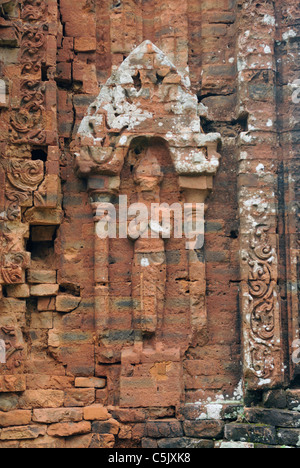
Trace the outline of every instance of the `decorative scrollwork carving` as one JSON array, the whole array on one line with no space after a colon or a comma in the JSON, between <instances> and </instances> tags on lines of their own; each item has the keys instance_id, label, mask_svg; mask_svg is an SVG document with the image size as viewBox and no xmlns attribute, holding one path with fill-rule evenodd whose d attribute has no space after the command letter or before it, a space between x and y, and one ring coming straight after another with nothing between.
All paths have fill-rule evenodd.
<instances>
[{"instance_id":1,"label":"decorative scrollwork carving","mask_svg":"<svg viewBox=\"0 0 300 468\"><path fill-rule=\"evenodd\" d=\"M14 327L9 327L0 327L0 339L4 341L6 349L5 358L6 356L6 366L8 370L12 370L20 367L24 358L23 354L25 349L23 341L22 333Z\"/></svg>"},{"instance_id":2,"label":"decorative scrollwork carving","mask_svg":"<svg viewBox=\"0 0 300 468\"><path fill-rule=\"evenodd\" d=\"M43 129L43 113L45 101L45 89L44 85L37 81L31 80L25 80L22 84L21 89L22 97L20 110L14 113L11 118L11 126L13 130L12 135L12 139L14 143L23 143L44 144L46 139L46 135Z\"/></svg>"},{"instance_id":3,"label":"decorative scrollwork carving","mask_svg":"<svg viewBox=\"0 0 300 468\"><path fill-rule=\"evenodd\" d=\"M25 192L37 190L39 184L43 181L44 175L44 166L43 162L39 160L35 161L27 160L10 160L8 165L7 172L7 177L12 186L20 190Z\"/></svg>"},{"instance_id":4,"label":"decorative scrollwork carving","mask_svg":"<svg viewBox=\"0 0 300 468\"><path fill-rule=\"evenodd\" d=\"M23 3L21 16L23 20L28 21L38 21L44 18L47 6L45 1L43 0L23 0Z\"/></svg>"},{"instance_id":5,"label":"decorative scrollwork carving","mask_svg":"<svg viewBox=\"0 0 300 468\"><path fill-rule=\"evenodd\" d=\"M31 26L25 25L23 31L21 45L21 62L23 66L22 69L22 75L26 74L35 73L39 71L42 63L44 59L44 53L46 40L46 36L42 25L35 26Z\"/></svg>"},{"instance_id":6,"label":"decorative scrollwork carving","mask_svg":"<svg viewBox=\"0 0 300 468\"><path fill-rule=\"evenodd\" d=\"M24 283L25 279L24 271L29 265L29 255L26 251L21 251L15 236L14 235L2 232L0 238L0 269L2 281L3 284L20 284Z\"/></svg>"},{"instance_id":7,"label":"decorative scrollwork carving","mask_svg":"<svg viewBox=\"0 0 300 468\"><path fill-rule=\"evenodd\" d=\"M258 378L267 379L271 377L275 367L272 351L274 346L275 326L275 294L276 282L273 270L273 264L276 258L276 252L269 242L268 233L270 226L266 223L264 218L261 223L257 224L254 230L250 244L251 250L248 257L249 273L249 278L248 282L250 301L250 351L253 371Z\"/></svg>"},{"instance_id":8,"label":"decorative scrollwork carving","mask_svg":"<svg viewBox=\"0 0 300 468\"><path fill-rule=\"evenodd\" d=\"M43 119L45 103L45 86L41 80L41 68L45 64L46 30L48 26L42 23L34 24L28 23L18 28L18 34L20 38L20 62L22 66L22 74L25 78L21 83L21 104L19 110L13 112L10 119L11 135L11 141L16 144L33 144L44 145L46 142L46 134ZM24 2L23 16L26 10L29 17L33 10L39 7L40 2L33 0ZM37 77L37 80L31 77Z\"/></svg>"},{"instance_id":9,"label":"decorative scrollwork carving","mask_svg":"<svg viewBox=\"0 0 300 468\"><path fill-rule=\"evenodd\" d=\"M20 213L20 205L22 205L28 198L28 193L21 192L15 191L7 191L6 194L7 203L6 208L6 214L7 220L12 221L14 221L19 217Z\"/></svg>"}]
</instances>

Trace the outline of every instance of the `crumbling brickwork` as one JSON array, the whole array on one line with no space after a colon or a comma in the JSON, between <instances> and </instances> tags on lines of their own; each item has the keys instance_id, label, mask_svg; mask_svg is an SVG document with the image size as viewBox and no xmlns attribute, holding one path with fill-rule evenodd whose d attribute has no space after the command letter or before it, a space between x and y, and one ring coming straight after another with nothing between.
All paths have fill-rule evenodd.
<instances>
[{"instance_id":1,"label":"crumbling brickwork","mask_svg":"<svg viewBox=\"0 0 300 468\"><path fill-rule=\"evenodd\" d=\"M300 92L299 59L300 5L290 0L21 0L0 0L0 448L210 448L299 447L300 434L299 237L299 148ZM130 203L191 205L186 215L193 220L196 204L205 205L205 243L186 249L186 238L175 238L171 222L169 240L157 234L157 226L147 222L135 237L130 230L122 238L99 237L99 206L113 206L119 216L124 195ZM130 226L130 220L118 220L117 232Z\"/></svg>"}]
</instances>

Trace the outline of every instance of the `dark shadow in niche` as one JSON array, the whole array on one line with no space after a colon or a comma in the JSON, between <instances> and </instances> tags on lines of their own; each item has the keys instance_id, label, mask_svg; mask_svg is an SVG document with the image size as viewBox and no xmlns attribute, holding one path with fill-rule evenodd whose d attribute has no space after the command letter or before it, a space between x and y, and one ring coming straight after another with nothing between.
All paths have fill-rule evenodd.
<instances>
[{"instance_id":1,"label":"dark shadow in niche","mask_svg":"<svg viewBox=\"0 0 300 468\"><path fill-rule=\"evenodd\" d=\"M134 85L135 89L138 91L140 91L142 87L142 84L140 72L139 71L137 75L133 77Z\"/></svg>"},{"instance_id":2,"label":"dark shadow in niche","mask_svg":"<svg viewBox=\"0 0 300 468\"><path fill-rule=\"evenodd\" d=\"M158 85L163 83L164 77L160 75L157 73L156 72L156 77L157 79L156 84Z\"/></svg>"},{"instance_id":3,"label":"dark shadow in niche","mask_svg":"<svg viewBox=\"0 0 300 468\"><path fill-rule=\"evenodd\" d=\"M230 232L230 236L228 236L232 239L238 239L239 235L239 231L237 230L231 230Z\"/></svg>"},{"instance_id":4,"label":"dark shadow in niche","mask_svg":"<svg viewBox=\"0 0 300 468\"><path fill-rule=\"evenodd\" d=\"M59 291L62 293L72 295L78 297L80 297L81 293L80 286L74 284L68 283L61 283L59 287Z\"/></svg>"},{"instance_id":5,"label":"dark shadow in niche","mask_svg":"<svg viewBox=\"0 0 300 468\"><path fill-rule=\"evenodd\" d=\"M56 269L56 262L54 245L55 243L57 228L57 226L31 226L30 233L30 237L27 243L27 251L31 253L32 268L37 268Z\"/></svg>"},{"instance_id":6,"label":"dark shadow in niche","mask_svg":"<svg viewBox=\"0 0 300 468\"><path fill-rule=\"evenodd\" d=\"M291 385L291 388L294 389L300 389L300 374L296 376ZM300 370L299 371L300 373Z\"/></svg>"},{"instance_id":7,"label":"dark shadow in niche","mask_svg":"<svg viewBox=\"0 0 300 468\"><path fill-rule=\"evenodd\" d=\"M42 65L41 70L41 79L43 82L47 82L49 81L48 74L48 67L46 65Z\"/></svg>"},{"instance_id":8,"label":"dark shadow in niche","mask_svg":"<svg viewBox=\"0 0 300 468\"><path fill-rule=\"evenodd\" d=\"M33 161L40 160L44 162L48 161L47 160L47 150L42 148L34 148L31 153Z\"/></svg>"},{"instance_id":9,"label":"dark shadow in niche","mask_svg":"<svg viewBox=\"0 0 300 468\"><path fill-rule=\"evenodd\" d=\"M241 115L238 119L229 122L223 121L212 121L204 117L201 117L201 126L205 134L209 133L213 133L215 132L219 133L224 137L237 137L240 133L248 131L248 114L246 113Z\"/></svg>"}]
</instances>

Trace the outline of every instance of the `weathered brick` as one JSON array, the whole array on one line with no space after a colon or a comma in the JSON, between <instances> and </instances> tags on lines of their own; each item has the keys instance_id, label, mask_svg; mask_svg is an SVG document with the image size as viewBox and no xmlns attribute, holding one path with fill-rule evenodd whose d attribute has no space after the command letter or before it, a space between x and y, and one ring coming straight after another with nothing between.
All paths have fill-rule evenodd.
<instances>
[{"instance_id":1,"label":"weathered brick","mask_svg":"<svg viewBox=\"0 0 300 468\"><path fill-rule=\"evenodd\" d=\"M58 293L59 289L58 285L54 284L37 284L39 285L34 285L30 287L30 292L32 296L41 297L56 296Z\"/></svg>"},{"instance_id":2,"label":"weathered brick","mask_svg":"<svg viewBox=\"0 0 300 468\"><path fill-rule=\"evenodd\" d=\"M0 394L0 411L6 412L15 410L17 408L19 400L19 398L18 396L14 394L4 393L5 394Z\"/></svg>"},{"instance_id":3,"label":"weathered brick","mask_svg":"<svg viewBox=\"0 0 300 468\"><path fill-rule=\"evenodd\" d=\"M45 409L34 409L33 411L32 420L38 423L43 423L50 424L62 422L77 422L82 421L83 417L83 410L75 408L47 408Z\"/></svg>"},{"instance_id":4,"label":"weathered brick","mask_svg":"<svg viewBox=\"0 0 300 468\"><path fill-rule=\"evenodd\" d=\"M48 1L36 11L31 2L1 1L0 16L0 336L9 352L8 362L0 365L0 434L21 434L19 440L0 440L0 448L94 448L113 447L119 420L118 447L211 447L214 439L223 437L223 423L248 418L251 424L229 427L235 437L252 438L255 442L226 441L214 442L217 448L270 448L279 444L297 446L300 401L299 390L285 390L291 369L297 382L300 369L285 352L284 335L298 337L297 291L285 286L297 283L298 216L296 202L299 197L298 159L300 108L294 102L299 96L296 81L299 38L297 9L286 2L245 2L233 0L216 0L157 2L111 1L73 0ZM128 196L131 203L139 200L183 203L191 198L207 203L205 248L188 253L185 239L111 239L107 243L95 237L92 200L117 200L118 192ZM267 332L258 319L251 329L251 313L256 302L274 318L275 328ZM24 427L58 423L59 437L39 436ZM145 178L145 159L153 163L159 183L150 192L142 190L156 177ZM269 347L270 355L250 352L253 334ZM283 330L276 301L285 295L289 305ZM245 381L247 406L260 405L244 412L240 381ZM149 41L131 53L141 41L141 30L146 38L154 38L163 55ZM87 421L92 421L96 433L78 433ZM221 163L217 171L218 148L222 138ZM270 370L270 379L261 376L257 369ZM254 362L241 362L241 356L251 355ZM157 259L167 257L161 272ZM187 78L188 69L192 87L182 84ZM136 324L145 309L149 315ZM84 117L81 136L76 133ZM35 424L27 420L31 411Z\"/></svg>"},{"instance_id":5,"label":"weathered brick","mask_svg":"<svg viewBox=\"0 0 300 468\"><path fill-rule=\"evenodd\" d=\"M11 297L19 299L29 298L30 296L30 289L28 285L26 284L23 284L19 285L8 285L6 288L7 294L10 298Z\"/></svg>"},{"instance_id":6,"label":"weathered brick","mask_svg":"<svg viewBox=\"0 0 300 468\"><path fill-rule=\"evenodd\" d=\"M291 446L300 447L300 429L287 429L281 428L277 431L278 443L278 444L287 446Z\"/></svg>"},{"instance_id":7,"label":"weathered brick","mask_svg":"<svg viewBox=\"0 0 300 468\"><path fill-rule=\"evenodd\" d=\"M300 390L287 390L287 403L288 409L294 411L299 411L300 413Z\"/></svg>"},{"instance_id":8,"label":"weathered brick","mask_svg":"<svg viewBox=\"0 0 300 468\"><path fill-rule=\"evenodd\" d=\"M56 310L59 312L64 313L68 313L74 311L79 305L81 301L81 298L70 295L63 294L65 295L58 295L56 298Z\"/></svg>"},{"instance_id":9,"label":"weathered brick","mask_svg":"<svg viewBox=\"0 0 300 468\"><path fill-rule=\"evenodd\" d=\"M3 375L1 376L0 377L0 393L22 392L26 391L26 377L23 375Z\"/></svg>"},{"instance_id":10,"label":"weathered brick","mask_svg":"<svg viewBox=\"0 0 300 468\"><path fill-rule=\"evenodd\" d=\"M109 410L113 416L115 418L125 423L133 423L144 422L146 418L146 410L139 408L128 409L124 408L119 408L109 407Z\"/></svg>"},{"instance_id":11,"label":"weathered brick","mask_svg":"<svg viewBox=\"0 0 300 468\"><path fill-rule=\"evenodd\" d=\"M183 431L182 426L180 422L175 420L164 420L160 421L148 421L146 425L146 432L148 437L153 438L177 438L183 436Z\"/></svg>"},{"instance_id":12,"label":"weathered brick","mask_svg":"<svg viewBox=\"0 0 300 468\"><path fill-rule=\"evenodd\" d=\"M275 427L252 424L242 424L232 423L225 426L225 437L227 440L244 442L257 443L272 445L277 445L277 435Z\"/></svg>"},{"instance_id":13,"label":"weathered brick","mask_svg":"<svg viewBox=\"0 0 300 468\"><path fill-rule=\"evenodd\" d=\"M202 421L185 421L183 424L184 432L187 437L198 438L204 438L202 439L211 438L221 438L223 434L224 430L224 423L221 421L216 421L204 420Z\"/></svg>"},{"instance_id":14,"label":"weathered brick","mask_svg":"<svg viewBox=\"0 0 300 468\"><path fill-rule=\"evenodd\" d=\"M99 421L103 421L111 419L111 415L108 413L107 409L102 406L98 405L94 405L94 406L85 407L84 410L84 419L86 420L93 421L97 420Z\"/></svg>"},{"instance_id":15,"label":"weathered brick","mask_svg":"<svg viewBox=\"0 0 300 468\"><path fill-rule=\"evenodd\" d=\"M31 420L31 411L30 411L14 410L16 411L4 412L0 412L0 427L19 426L26 425L30 424Z\"/></svg>"},{"instance_id":16,"label":"weathered brick","mask_svg":"<svg viewBox=\"0 0 300 468\"><path fill-rule=\"evenodd\" d=\"M63 422L55 424L52 425L48 427L47 432L48 435L54 437L68 437L76 435L85 434L90 432L91 430L91 425L89 422L85 421L80 421L82 422Z\"/></svg>"},{"instance_id":17,"label":"weathered brick","mask_svg":"<svg viewBox=\"0 0 300 468\"><path fill-rule=\"evenodd\" d=\"M27 278L29 283L32 284L56 284L56 278L57 274L56 271L52 270L37 270L29 269L27 273Z\"/></svg>"},{"instance_id":18,"label":"weathered brick","mask_svg":"<svg viewBox=\"0 0 300 468\"><path fill-rule=\"evenodd\" d=\"M41 436L36 439L32 440L25 440L20 442L19 448L26 449L40 449L65 448L65 440L56 438L45 435L46 436Z\"/></svg>"},{"instance_id":19,"label":"weathered brick","mask_svg":"<svg viewBox=\"0 0 300 468\"><path fill-rule=\"evenodd\" d=\"M94 433L103 434L110 434L117 435L119 431L120 427L120 424L115 420L111 418L112 419L110 419L106 421L97 421L92 423L92 429Z\"/></svg>"},{"instance_id":20,"label":"weathered brick","mask_svg":"<svg viewBox=\"0 0 300 468\"><path fill-rule=\"evenodd\" d=\"M214 448L214 441L212 440L207 440L195 439L184 437L180 438L178 438L162 439L158 440L158 447L161 449L175 449L188 448L186 449L197 448L210 449Z\"/></svg>"},{"instance_id":21,"label":"weathered brick","mask_svg":"<svg viewBox=\"0 0 300 468\"><path fill-rule=\"evenodd\" d=\"M245 410L245 414L247 419L250 423L264 424L273 426L280 427L300 428L300 414L296 412L286 411L284 410L270 409L254 408L250 408Z\"/></svg>"},{"instance_id":22,"label":"weathered brick","mask_svg":"<svg viewBox=\"0 0 300 468\"><path fill-rule=\"evenodd\" d=\"M106 385L106 381L105 379L97 378L87 378L79 377L75 379L75 387L80 388L95 388L100 389L105 387Z\"/></svg>"},{"instance_id":23,"label":"weathered brick","mask_svg":"<svg viewBox=\"0 0 300 468\"><path fill-rule=\"evenodd\" d=\"M285 409L287 406L287 395L285 390L274 390L266 392L265 393L263 399L264 406L267 408L272 408Z\"/></svg>"},{"instance_id":24,"label":"weathered brick","mask_svg":"<svg viewBox=\"0 0 300 468\"><path fill-rule=\"evenodd\" d=\"M113 448L115 444L115 437L111 434L90 434L86 435L70 437L66 441L66 448L72 449L77 448L75 449L82 448Z\"/></svg>"},{"instance_id":25,"label":"weathered brick","mask_svg":"<svg viewBox=\"0 0 300 468\"><path fill-rule=\"evenodd\" d=\"M35 439L46 434L46 426L29 425L27 426L21 426L6 428L2 429L0 433L0 440L16 440L31 439Z\"/></svg>"},{"instance_id":26,"label":"weathered brick","mask_svg":"<svg viewBox=\"0 0 300 468\"><path fill-rule=\"evenodd\" d=\"M55 311L56 307L56 298L54 297L40 297L39 299L38 297L38 301L37 305L38 311L44 312L45 311Z\"/></svg>"},{"instance_id":27,"label":"weathered brick","mask_svg":"<svg viewBox=\"0 0 300 468\"><path fill-rule=\"evenodd\" d=\"M142 441L142 448L151 449L157 448L158 447L158 443L157 439L143 438Z\"/></svg>"},{"instance_id":28,"label":"weathered brick","mask_svg":"<svg viewBox=\"0 0 300 468\"><path fill-rule=\"evenodd\" d=\"M26 390L21 396L19 400L19 407L24 409L29 408L55 408L63 406L64 400L64 392L59 390Z\"/></svg>"},{"instance_id":29,"label":"weathered brick","mask_svg":"<svg viewBox=\"0 0 300 468\"><path fill-rule=\"evenodd\" d=\"M92 405L95 401L95 389L69 389L65 391L64 406L69 407L83 407Z\"/></svg>"}]
</instances>

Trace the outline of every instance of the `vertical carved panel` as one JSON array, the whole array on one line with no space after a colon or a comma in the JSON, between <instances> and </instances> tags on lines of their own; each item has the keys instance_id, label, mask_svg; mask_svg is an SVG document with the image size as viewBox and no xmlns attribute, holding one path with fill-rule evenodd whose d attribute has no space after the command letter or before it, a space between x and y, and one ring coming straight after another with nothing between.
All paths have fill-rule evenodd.
<instances>
[{"instance_id":1,"label":"vertical carved panel","mask_svg":"<svg viewBox=\"0 0 300 468\"><path fill-rule=\"evenodd\" d=\"M21 37L20 63L22 64L22 77L20 93L21 97L20 109L11 114L11 141L16 144L21 144L26 143L43 145L46 141L46 135L44 121L45 97L45 87L41 80L42 67L45 63L46 37L45 26L42 24L37 26L29 24L25 24L22 28Z\"/></svg>"},{"instance_id":2,"label":"vertical carved panel","mask_svg":"<svg viewBox=\"0 0 300 468\"><path fill-rule=\"evenodd\" d=\"M275 24L266 24L265 17L275 18L274 4L270 2L250 2L241 6L239 21L238 60L239 109L241 113L248 112L248 131L240 135L239 199L241 232L240 239L242 283L241 292L241 310L243 322L244 372L245 388L253 390L271 388L281 385L284 379L281 305L278 283L279 272L278 259L279 244L277 231L278 225L278 155L276 150L278 146L275 122L276 118L275 86L276 64L271 52L274 47L276 28ZM260 54L257 47L258 36L268 45L269 54ZM268 90L268 97L262 95L259 91L263 86Z\"/></svg>"},{"instance_id":3,"label":"vertical carved panel","mask_svg":"<svg viewBox=\"0 0 300 468\"><path fill-rule=\"evenodd\" d=\"M261 388L275 385L281 381L282 375L281 323L280 318L280 309L277 284L278 278L278 267L276 233L274 236L274 221L271 215L271 205L261 193L261 197L249 198L244 198L242 204L242 215L249 221L244 225L242 259L242 275L244 279L242 287L242 310L244 318L244 341L245 373L249 388Z\"/></svg>"}]
</instances>

